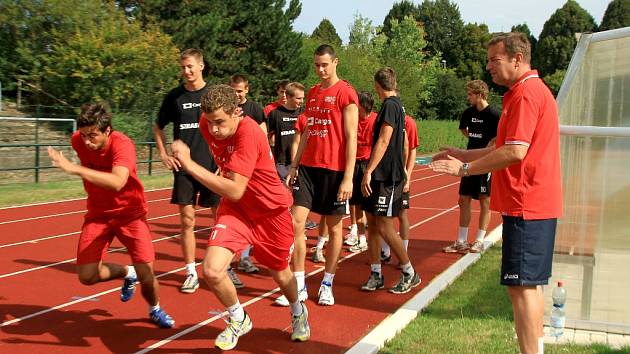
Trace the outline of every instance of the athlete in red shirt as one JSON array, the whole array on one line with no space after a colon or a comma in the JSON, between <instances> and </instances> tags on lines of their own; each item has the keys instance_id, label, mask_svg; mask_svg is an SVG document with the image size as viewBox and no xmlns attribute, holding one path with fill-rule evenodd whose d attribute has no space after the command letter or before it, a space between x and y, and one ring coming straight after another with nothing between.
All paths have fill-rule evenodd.
<instances>
[{"instance_id":1,"label":"athlete in red shirt","mask_svg":"<svg viewBox=\"0 0 630 354\"><path fill-rule=\"evenodd\" d=\"M352 180L356 157L356 139L358 115L356 92L352 86L338 77L336 70L338 62L334 49L328 45L321 45L315 50L314 57L315 71L321 81L308 92L305 107L305 113L308 124L303 134L286 183L294 186L294 204L292 209L296 247L294 265L299 288L304 289L304 264L306 253L306 244L303 237L306 218L310 211L326 216L330 240L327 248L325 272L319 291L319 305L334 305L332 285L342 244L342 216L349 213L348 201L352 194Z\"/></svg>"},{"instance_id":2,"label":"athlete in red shirt","mask_svg":"<svg viewBox=\"0 0 630 354\"><path fill-rule=\"evenodd\" d=\"M182 141L175 141L172 147L174 155L181 164L182 168L205 186L222 196L217 213L217 220L209 237L208 246L203 263L204 278L221 303L226 307L230 318L227 328L216 338L215 345L224 351L236 347L238 338L251 330L252 321L239 303L235 288L226 273L233 255L252 243L258 261L269 268L271 274L290 303L293 317L291 339L297 341L307 341L311 335L307 320L308 314L305 304L298 300L296 280L288 266L293 247L293 228L291 216L288 209L292 202L289 192L282 184L278 177L272 153L265 134L251 118L238 116L238 98L234 89L226 85L211 86L201 100L201 107L205 114L199 128L207 142L222 173L217 175L194 162L190 157L190 150Z\"/></svg>"},{"instance_id":3,"label":"athlete in red shirt","mask_svg":"<svg viewBox=\"0 0 630 354\"><path fill-rule=\"evenodd\" d=\"M170 328L174 326L174 321L159 305L158 283L153 272L154 250L148 224L146 220L147 204L144 197L143 188L136 174L136 157L134 143L122 133L113 130L111 123L111 114L102 104L85 104L77 121L79 130L72 135L71 143L80 160L80 166L71 162L60 152L49 146L48 153L54 166L58 167L68 174L81 176L87 195L87 212L80 237L77 253L77 271L80 282L86 285L90 285L115 279L125 278L121 291L121 301L126 302L133 296L137 279L142 284L142 294L149 305L149 314L152 321L162 328ZM133 262L133 266L125 266L109 263L103 263L102 259L114 237L118 238L128 250Z\"/></svg>"},{"instance_id":4,"label":"athlete in red shirt","mask_svg":"<svg viewBox=\"0 0 630 354\"><path fill-rule=\"evenodd\" d=\"M519 33L502 33L495 36L488 45L487 68L495 83L510 88L504 97L502 114L497 131L496 146L471 150L450 149L435 156L432 165L434 171L458 175L476 175L493 171L490 208L503 214L503 248L501 284L508 286L508 293L513 304L516 331L521 353L543 353L543 322L544 306L542 286L548 283L551 272L557 218L562 215L562 195L560 173L558 110L552 94L539 77L537 72L530 67L531 47L527 37Z\"/></svg>"}]
</instances>

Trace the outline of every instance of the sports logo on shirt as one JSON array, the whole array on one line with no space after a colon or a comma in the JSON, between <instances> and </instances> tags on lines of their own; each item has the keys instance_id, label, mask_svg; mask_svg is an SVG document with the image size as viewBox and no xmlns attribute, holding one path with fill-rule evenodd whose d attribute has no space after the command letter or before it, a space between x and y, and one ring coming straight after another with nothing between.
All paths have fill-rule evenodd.
<instances>
[{"instance_id":1,"label":"sports logo on shirt","mask_svg":"<svg viewBox=\"0 0 630 354\"><path fill-rule=\"evenodd\" d=\"M324 98L324 102L331 104L335 104L336 102L336 96L325 96Z\"/></svg>"},{"instance_id":2,"label":"sports logo on shirt","mask_svg":"<svg viewBox=\"0 0 630 354\"><path fill-rule=\"evenodd\" d=\"M199 103L193 103L189 102L191 103L183 103L182 105L182 109L186 110L187 109L197 108L201 106L201 104Z\"/></svg>"},{"instance_id":3,"label":"sports logo on shirt","mask_svg":"<svg viewBox=\"0 0 630 354\"><path fill-rule=\"evenodd\" d=\"M376 203L381 204L385 204L386 202L386 197L384 196L379 196L378 198L378 202Z\"/></svg>"}]
</instances>

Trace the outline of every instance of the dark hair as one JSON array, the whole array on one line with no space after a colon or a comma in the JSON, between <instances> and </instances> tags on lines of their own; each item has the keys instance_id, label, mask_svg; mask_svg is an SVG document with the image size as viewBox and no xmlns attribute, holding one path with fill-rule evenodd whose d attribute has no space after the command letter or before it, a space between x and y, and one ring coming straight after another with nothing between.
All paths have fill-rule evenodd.
<instances>
[{"instance_id":1,"label":"dark hair","mask_svg":"<svg viewBox=\"0 0 630 354\"><path fill-rule=\"evenodd\" d=\"M112 116L106 104L104 103L87 103L81 106L81 112L77 120L77 126L80 128L85 127L92 126L96 125L100 132L105 132L108 127L112 129L111 119L112 121Z\"/></svg>"},{"instance_id":2,"label":"dark hair","mask_svg":"<svg viewBox=\"0 0 630 354\"><path fill-rule=\"evenodd\" d=\"M276 91L282 88L286 88L286 87L290 82L289 80L285 79L277 81L275 85L275 89Z\"/></svg>"},{"instance_id":3,"label":"dark hair","mask_svg":"<svg viewBox=\"0 0 630 354\"><path fill-rule=\"evenodd\" d=\"M372 112L374 105L374 99L371 93L367 91L361 91L363 92L359 92L358 97L359 101L359 105L368 113Z\"/></svg>"},{"instance_id":4,"label":"dark hair","mask_svg":"<svg viewBox=\"0 0 630 354\"><path fill-rule=\"evenodd\" d=\"M326 54L330 55L331 59L335 59L336 57L336 53L333 47L327 44L322 44L315 50L314 55L321 56L326 55Z\"/></svg>"},{"instance_id":5,"label":"dark hair","mask_svg":"<svg viewBox=\"0 0 630 354\"><path fill-rule=\"evenodd\" d=\"M493 46L499 43L503 43L509 58L514 58L517 53L521 53L523 56L523 61L528 64L531 63L531 45L526 35L522 33L518 32L510 32L506 33L499 33L492 38L488 43L487 47Z\"/></svg>"},{"instance_id":6,"label":"dark hair","mask_svg":"<svg viewBox=\"0 0 630 354\"><path fill-rule=\"evenodd\" d=\"M375 73L374 77L374 81L380 85L384 90L389 91L395 91L397 87L396 82L396 75L394 69L390 67L385 67L380 69Z\"/></svg>"},{"instance_id":7,"label":"dark hair","mask_svg":"<svg viewBox=\"0 0 630 354\"><path fill-rule=\"evenodd\" d=\"M248 87L248 80L246 76L242 74L235 74L230 77L230 84L237 84L244 83L246 87L247 85Z\"/></svg>"},{"instance_id":8,"label":"dark hair","mask_svg":"<svg viewBox=\"0 0 630 354\"><path fill-rule=\"evenodd\" d=\"M199 62L203 63L203 53L200 49L194 48L190 48L181 52L180 56L180 60L182 60L188 57L192 57L196 58Z\"/></svg>"},{"instance_id":9,"label":"dark hair","mask_svg":"<svg viewBox=\"0 0 630 354\"><path fill-rule=\"evenodd\" d=\"M206 113L214 112L221 107L225 113L232 114L238 106L239 100L235 90L231 87L227 85L215 85L209 87L207 92L202 96L200 102L202 111Z\"/></svg>"}]
</instances>

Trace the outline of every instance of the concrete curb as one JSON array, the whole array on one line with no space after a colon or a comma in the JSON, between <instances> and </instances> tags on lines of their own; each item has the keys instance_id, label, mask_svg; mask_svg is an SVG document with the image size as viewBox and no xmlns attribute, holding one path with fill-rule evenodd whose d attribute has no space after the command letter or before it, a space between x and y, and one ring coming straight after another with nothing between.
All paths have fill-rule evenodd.
<instances>
[{"instance_id":1,"label":"concrete curb","mask_svg":"<svg viewBox=\"0 0 630 354\"><path fill-rule=\"evenodd\" d=\"M463 257L435 278L420 292L400 307L397 311L386 318L358 342L345 353L348 354L371 354L376 353L383 347L386 342L390 340L403 329L418 315L421 310L427 306L449 285L456 279L470 266L480 259L481 254L468 253ZM502 225L499 225L486 236L484 243L486 249L492 246L501 238L502 232Z\"/></svg>"}]
</instances>

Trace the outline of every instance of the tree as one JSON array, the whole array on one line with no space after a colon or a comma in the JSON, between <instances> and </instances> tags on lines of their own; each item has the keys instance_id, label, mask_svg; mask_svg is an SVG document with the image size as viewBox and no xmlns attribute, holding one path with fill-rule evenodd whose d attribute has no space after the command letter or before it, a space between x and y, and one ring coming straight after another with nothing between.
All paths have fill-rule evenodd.
<instances>
[{"instance_id":1,"label":"tree","mask_svg":"<svg viewBox=\"0 0 630 354\"><path fill-rule=\"evenodd\" d=\"M441 70L436 73L436 83L433 89L433 99L425 105L421 107L420 117L427 119L454 120L458 119L463 111L467 108L467 104L465 86L466 81L460 78L455 73L451 68L450 70Z\"/></svg>"},{"instance_id":2,"label":"tree","mask_svg":"<svg viewBox=\"0 0 630 354\"><path fill-rule=\"evenodd\" d=\"M294 59L301 55L302 35L292 30L292 24L301 12L300 0L290 0L287 7L286 0L266 0L256 1L238 0L227 2L219 0L173 2L164 0L129 0L121 3L124 8L134 10L128 11L132 18L146 26L155 23L165 32L172 35L175 43L180 50L193 47L203 49L210 82L226 82L229 76L238 73L247 75L250 83L250 94L256 101L269 100L275 96L274 85L277 80L286 79L300 81L306 77L309 63Z\"/></svg>"},{"instance_id":3,"label":"tree","mask_svg":"<svg viewBox=\"0 0 630 354\"><path fill-rule=\"evenodd\" d=\"M609 3L605 12L599 29L600 31L609 30L626 27L630 26L630 0L614 0Z\"/></svg>"},{"instance_id":4,"label":"tree","mask_svg":"<svg viewBox=\"0 0 630 354\"><path fill-rule=\"evenodd\" d=\"M337 32L334 26L328 19L324 18L315 29L311 34L311 38L316 39L323 43L331 45L336 48L340 48L342 41Z\"/></svg>"},{"instance_id":5,"label":"tree","mask_svg":"<svg viewBox=\"0 0 630 354\"><path fill-rule=\"evenodd\" d=\"M462 37L464 29L464 23L462 19L457 5L447 0L424 0L419 9L419 19L423 24L427 40L427 49L431 54L436 56L441 54L448 67L455 68L459 73L461 69L457 66L462 60Z\"/></svg>"},{"instance_id":6,"label":"tree","mask_svg":"<svg viewBox=\"0 0 630 354\"><path fill-rule=\"evenodd\" d=\"M391 21L393 20L402 21L405 17L410 16L416 20L420 20L420 11L419 7L408 0L402 0L402 1L394 3L392 7L384 19L382 31L387 37L391 37Z\"/></svg>"},{"instance_id":7,"label":"tree","mask_svg":"<svg viewBox=\"0 0 630 354\"><path fill-rule=\"evenodd\" d=\"M470 23L465 25L462 33L460 51L461 53L457 64L456 69L460 77L485 80L489 80L490 78L485 68L486 67L487 55L486 46L491 38L487 25L483 24Z\"/></svg>"},{"instance_id":8,"label":"tree","mask_svg":"<svg viewBox=\"0 0 630 354\"><path fill-rule=\"evenodd\" d=\"M556 97L561 87L564 77L566 73L566 70L557 70L554 74L545 76L544 81L550 89L554 95Z\"/></svg>"},{"instance_id":9,"label":"tree","mask_svg":"<svg viewBox=\"0 0 630 354\"><path fill-rule=\"evenodd\" d=\"M539 39L536 56L533 58L534 66L537 67L543 76L555 73L559 69L563 70L567 68L577 42L575 35L577 33L595 31L597 27L592 16L585 10L578 5L576 1L572 0L568 0L563 7L555 11L549 19L544 25Z\"/></svg>"},{"instance_id":10,"label":"tree","mask_svg":"<svg viewBox=\"0 0 630 354\"><path fill-rule=\"evenodd\" d=\"M367 48L370 46L373 39L376 35L376 31L372 24L372 21L364 17L359 14L355 14L353 23L349 27L349 46L353 46L361 48Z\"/></svg>"}]
</instances>

